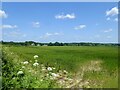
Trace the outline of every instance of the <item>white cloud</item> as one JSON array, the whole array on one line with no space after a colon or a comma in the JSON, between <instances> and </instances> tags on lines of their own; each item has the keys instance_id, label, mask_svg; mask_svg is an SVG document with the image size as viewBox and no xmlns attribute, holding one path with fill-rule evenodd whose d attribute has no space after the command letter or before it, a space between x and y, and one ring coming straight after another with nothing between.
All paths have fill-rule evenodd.
<instances>
[{"instance_id":1,"label":"white cloud","mask_svg":"<svg viewBox=\"0 0 120 90\"><path fill-rule=\"evenodd\" d=\"M51 36L55 36L64 35L61 33L56 33L58 32L52 33L47 33L49 32L45 33L46 34L40 37L41 38L47 38Z\"/></svg>"},{"instance_id":2,"label":"white cloud","mask_svg":"<svg viewBox=\"0 0 120 90\"><path fill-rule=\"evenodd\" d=\"M114 21L118 22L118 18L115 18Z\"/></svg>"},{"instance_id":3,"label":"white cloud","mask_svg":"<svg viewBox=\"0 0 120 90\"><path fill-rule=\"evenodd\" d=\"M109 16L106 20L108 21L111 20Z\"/></svg>"},{"instance_id":4,"label":"white cloud","mask_svg":"<svg viewBox=\"0 0 120 90\"><path fill-rule=\"evenodd\" d=\"M46 33L45 36L46 37L52 36L54 34L50 33Z\"/></svg>"},{"instance_id":5,"label":"white cloud","mask_svg":"<svg viewBox=\"0 0 120 90\"><path fill-rule=\"evenodd\" d=\"M7 18L7 14L4 12L6 11L0 10L0 18Z\"/></svg>"},{"instance_id":6,"label":"white cloud","mask_svg":"<svg viewBox=\"0 0 120 90\"><path fill-rule=\"evenodd\" d=\"M75 14L73 13L71 14L60 14L55 16L56 19L74 19L75 18Z\"/></svg>"},{"instance_id":7,"label":"white cloud","mask_svg":"<svg viewBox=\"0 0 120 90\"><path fill-rule=\"evenodd\" d=\"M106 11L106 16L113 16L118 14L118 9L119 8L115 7L110 10Z\"/></svg>"},{"instance_id":8,"label":"white cloud","mask_svg":"<svg viewBox=\"0 0 120 90\"><path fill-rule=\"evenodd\" d=\"M38 28L40 27L40 22L32 22L33 27Z\"/></svg>"},{"instance_id":9,"label":"white cloud","mask_svg":"<svg viewBox=\"0 0 120 90\"><path fill-rule=\"evenodd\" d=\"M53 36L61 35L62 34L55 32L57 33L46 33L45 35L46 37Z\"/></svg>"},{"instance_id":10,"label":"white cloud","mask_svg":"<svg viewBox=\"0 0 120 90\"><path fill-rule=\"evenodd\" d=\"M17 28L17 25L1 25L0 28L5 29L12 29Z\"/></svg>"},{"instance_id":11,"label":"white cloud","mask_svg":"<svg viewBox=\"0 0 120 90\"><path fill-rule=\"evenodd\" d=\"M77 30L80 30L87 27L85 26L87 25L80 25L78 26L77 26L73 29Z\"/></svg>"},{"instance_id":12,"label":"white cloud","mask_svg":"<svg viewBox=\"0 0 120 90\"><path fill-rule=\"evenodd\" d=\"M105 33L113 31L112 29L109 29L104 31Z\"/></svg>"}]
</instances>

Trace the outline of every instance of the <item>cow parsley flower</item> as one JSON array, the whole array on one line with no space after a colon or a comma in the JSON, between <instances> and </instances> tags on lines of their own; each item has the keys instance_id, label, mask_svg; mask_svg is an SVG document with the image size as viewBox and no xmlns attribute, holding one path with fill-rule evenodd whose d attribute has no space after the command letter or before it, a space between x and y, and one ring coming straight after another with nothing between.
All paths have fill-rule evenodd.
<instances>
[{"instance_id":1,"label":"cow parsley flower","mask_svg":"<svg viewBox=\"0 0 120 90\"><path fill-rule=\"evenodd\" d=\"M34 55L34 59L38 58L38 55Z\"/></svg>"},{"instance_id":2,"label":"cow parsley flower","mask_svg":"<svg viewBox=\"0 0 120 90\"><path fill-rule=\"evenodd\" d=\"M36 62L32 65L34 66L38 66L40 64Z\"/></svg>"},{"instance_id":3,"label":"cow parsley flower","mask_svg":"<svg viewBox=\"0 0 120 90\"><path fill-rule=\"evenodd\" d=\"M63 72L67 74L68 73L65 69Z\"/></svg>"},{"instance_id":4,"label":"cow parsley flower","mask_svg":"<svg viewBox=\"0 0 120 90\"><path fill-rule=\"evenodd\" d=\"M26 61L24 62L22 63L24 64L28 64L30 62Z\"/></svg>"},{"instance_id":5,"label":"cow parsley flower","mask_svg":"<svg viewBox=\"0 0 120 90\"><path fill-rule=\"evenodd\" d=\"M47 68L48 71L52 71L52 68L50 67Z\"/></svg>"},{"instance_id":6,"label":"cow parsley flower","mask_svg":"<svg viewBox=\"0 0 120 90\"><path fill-rule=\"evenodd\" d=\"M59 77L59 74L53 73L50 74L54 77Z\"/></svg>"},{"instance_id":7,"label":"cow parsley flower","mask_svg":"<svg viewBox=\"0 0 120 90\"><path fill-rule=\"evenodd\" d=\"M23 71L18 71L17 75L19 75L23 74Z\"/></svg>"}]
</instances>

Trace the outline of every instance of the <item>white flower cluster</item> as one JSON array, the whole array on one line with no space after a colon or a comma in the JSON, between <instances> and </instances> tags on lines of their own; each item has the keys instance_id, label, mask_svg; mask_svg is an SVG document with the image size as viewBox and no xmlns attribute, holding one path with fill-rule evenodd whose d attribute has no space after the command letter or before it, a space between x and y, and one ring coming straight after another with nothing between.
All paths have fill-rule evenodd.
<instances>
[{"instance_id":1,"label":"white flower cluster","mask_svg":"<svg viewBox=\"0 0 120 90\"><path fill-rule=\"evenodd\" d=\"M30 62L26 61L24 62L22 63L24 64L28 64Z\"/></svg>"},{"instance_id":2,"label":"white flower cluster","mask_svg":"<svg viewBox=\"0 0 120 90\"><path fill-rule=\"evenodd\" d=\"M47 68L48 71L52 71L52 68L50 67Z\"/></svg>"},{"instance_id":3,"label":"white flower cluster","mask_svg":"<svg viewBox=\"0 0 120 90\"><path fill-rule=\"evenodd\" d=\"M53 73L50 74L54 77L59 77L59 74Z\"/></svg>"},{"instance_id":4,"label":"white flower cluster","mask_svg":"<svg viewBox=\"0 0 120 90\"><path fill-rule=\"evenodd\" d=\"M39 56L38 55L34 55L34 59L37 59Z\"/></svg>"},{"instance_id":5,"label":"white flower cluster","mask_svg":"<svg viewBox=\"0 0 120 90\"><path fill-rule=\"evenodd\" d=\"M32 65L34 66L38 66L40 64L36 62Z\"/></svg>"},{"instance_id":6,"label":"white flower cluster","mask_svg":"<svg viewBox=\"0 0 120 90\"><path fill-rule=\"evenodd\" d=\"M38 61L37 63L38 60L35 60L35 63L32 65L35 66L35 67L39 65ZM34 59L38 58L38 55L34 55Z\"/></svg>"},{"instance_id":7,"label":"white flower cluster","mask_svg":"<svg viewBox=\"0 0 120 90\"><path fill-rule=\"evenodd\" d=\"M17 75L19 75L23 74L23 71L18 71Z\"/></svg>"}]
</instances>

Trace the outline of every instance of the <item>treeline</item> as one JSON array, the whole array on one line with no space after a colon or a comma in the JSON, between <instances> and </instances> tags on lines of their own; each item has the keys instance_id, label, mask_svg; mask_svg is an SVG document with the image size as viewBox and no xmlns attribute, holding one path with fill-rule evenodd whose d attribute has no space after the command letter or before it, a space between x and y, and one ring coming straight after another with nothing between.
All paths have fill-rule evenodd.
<instances>
[{"instance_id":1,"label":"treeline","mask_svg":"<svg viewBox=\"0 0 120 90\"><path fill-rule=\"evenodd\" d=\"M90 42L86 43L88 42L73 43L65 43L57 42L51 43L53 42L47 43L41 43L32 41L18 42L12 42L14 41L7 42L1 41L0 43L4 45L13 45L26 46L120 46L119 44L113 43L88 43Z\"/></svg>"}]
</instances>

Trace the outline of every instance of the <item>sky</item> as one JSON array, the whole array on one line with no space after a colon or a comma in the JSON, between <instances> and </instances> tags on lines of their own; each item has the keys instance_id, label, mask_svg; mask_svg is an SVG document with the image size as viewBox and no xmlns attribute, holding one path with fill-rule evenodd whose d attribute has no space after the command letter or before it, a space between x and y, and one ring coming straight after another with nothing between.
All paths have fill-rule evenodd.
<instances>
[{"instance_id":1,"label":"sky","mask_svg":"<svg viewBox=\"0 0 120 90\"><path fill-rule=\"evenodd\" d=\"M26 41L47 42L88 42L109 43L117 43L118 41L118 3L114 2L79 2L73 3L75 2L68 3L66 2L62 3L49 2L51 3L44 2L46 3L40 2L37 3L33 2L10 2L5 2L3 3L2 4L2 8L0 11L0 19L1 17L3 22L0 26L2 30L2 40L7 41L14 41L19 42Z\"/></svg>"}]
</instances>

